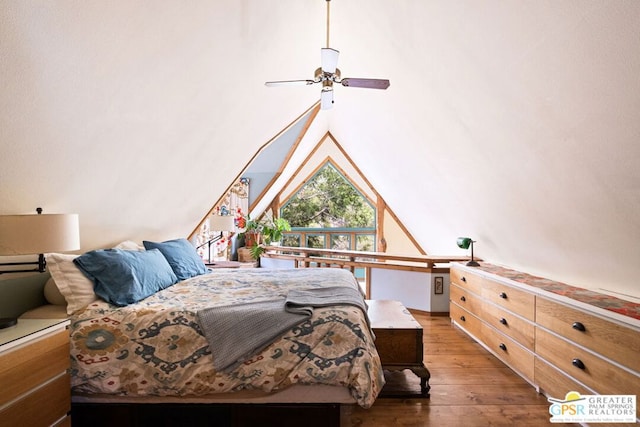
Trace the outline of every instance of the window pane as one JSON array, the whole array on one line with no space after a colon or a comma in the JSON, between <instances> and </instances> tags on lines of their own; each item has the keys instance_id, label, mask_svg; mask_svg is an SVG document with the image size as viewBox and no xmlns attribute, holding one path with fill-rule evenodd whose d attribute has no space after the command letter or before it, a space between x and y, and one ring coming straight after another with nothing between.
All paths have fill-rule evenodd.
<instances>
[{"instance_id":1,"label":"window pane","mask_svg":"<svg viewBox=\"0 0 640 427\"><path fill-rule=\"evenodd\" d=\"M342 250L351 250L351 240L349 235L345 235L331 234L331 249Z\"/></svg>"},{"instance_id":2,"label":"window pane","mask_svg":"<svg viewBox=\"0 0 640 427\"><path fill-rule=\"evenodd\" d=\"M312 248L325 248L325 242L326 240L324 235L308 235L307 238L307 242L306 246Z\"/></svg>"},{"instance_id":3,"label":"window pane","mask_svg":"<svg viewBox=\"0 0 640 427\"><path fill-rule=\"evenodd\" d=\"M298 247L300 247L300 234L285 234L283 238L283 246Z\"/></svg>"},{"instance_id":4,"label":"window pane","mask_svg":"<svg viewBox=\"0 0 640 427\"><path fill-rule=\"evenodd\" d=\"M289 221L293 228L360 228L375 229L375 209L367 199L331 163L327 162L314 176L310 178L300 190L286 201L280 208L281 216Z\"/></svg>"},{"instance_id":5,"label":"window pane","mask_svg":"<svg viewBox=\"0 0 640 427\"><path fill-rule=\"evenodd\" d=\"M375 251L375 235L357 235L356 238L356 251Z\"/></svg>"}]
</instances>

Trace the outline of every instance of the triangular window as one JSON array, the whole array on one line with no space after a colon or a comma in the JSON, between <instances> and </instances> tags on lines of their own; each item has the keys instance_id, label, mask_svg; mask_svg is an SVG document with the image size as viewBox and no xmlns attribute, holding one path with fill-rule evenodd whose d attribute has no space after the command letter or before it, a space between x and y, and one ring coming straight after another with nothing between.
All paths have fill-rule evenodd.
<instances>
[{"instance_id":1,"label":"triangular window","mask_svg":"<svg viewBox=\"0 0 640 427\"><path fill-rule=\"evenodd\" d=\"M376 211L372 203L328 160L324 165L320 168L288 199L280 207L280 216L288 220L292 228L291 232L286 233L283 245L294 246L365 251L376 251Z\"/></svg>"}]
</instances>

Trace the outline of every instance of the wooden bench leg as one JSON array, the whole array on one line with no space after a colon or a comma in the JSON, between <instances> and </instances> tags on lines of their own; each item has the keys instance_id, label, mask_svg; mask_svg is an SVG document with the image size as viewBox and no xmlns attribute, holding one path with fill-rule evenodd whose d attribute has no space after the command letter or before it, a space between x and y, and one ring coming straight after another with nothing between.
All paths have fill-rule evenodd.
<instances>
[{"instance_id":1,"label":"wooden bench leg","mask_svg":"<svg viewBox=\"0 0 640 427\"><path fill-rule=\"evenodd\" d=\"M428 380L430 379L430 373L428 369L424 366L420 367L412 367L410 368L413 373L420 378L421 392L424 397L429 397L429 393L430 387L428 384Z\"/></svg>"}]
</instances>

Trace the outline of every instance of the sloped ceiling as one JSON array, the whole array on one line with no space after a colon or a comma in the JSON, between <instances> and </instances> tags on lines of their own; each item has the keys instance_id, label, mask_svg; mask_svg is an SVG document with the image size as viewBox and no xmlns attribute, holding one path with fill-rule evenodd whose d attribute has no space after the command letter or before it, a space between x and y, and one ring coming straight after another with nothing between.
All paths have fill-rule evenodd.
<instances>
[{"instance_id":1,"label":"sloped ceiling","mask_svg":"<svg viewBox=\"0 0 640 427\"><path fill-rule=\"evenodd\" d=\"M427 252L433 254L460 254L454 239L461 234L477 239L476 253L485 259L581 286L602 287L639 296L640 220L640 2L633 0L605 1L568 1L332 0L331 45L341 51L339 66L344 76L389 78L392 86L386 91L336 87L334 109L320 112L306 138L331 132ZM49 212L79 212L83 250L107 246L125 239L161 239L187 235L257 150L318 100L319 87L265 88L265 80L311 78L325 40L325 0L77 1L5 0L0 5L0 214L32 212L39 205Z\"/></svg>"}]
</instances>

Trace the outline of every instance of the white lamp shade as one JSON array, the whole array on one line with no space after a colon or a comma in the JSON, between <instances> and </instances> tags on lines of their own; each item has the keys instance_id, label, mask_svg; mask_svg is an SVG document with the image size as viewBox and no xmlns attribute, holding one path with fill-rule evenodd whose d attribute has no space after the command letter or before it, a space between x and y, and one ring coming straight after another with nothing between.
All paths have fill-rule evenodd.
<instances>
[{"instance_id":1,"label":"white lamp shade","mask_svg":"<svg viewBox=\"0 0 640 427\"><path fill-rule=\"evenodd\" d=\"M339 51L331 48L321 48L321 65L322 71L326 73L333 74L336 72L337 66L338 61Z\"/></svg>"},{"instance_id":2,"label":"white lamp shade","mask_svg":"<svg viewBox=\"0 0 640 427\"><path fill-rule=\"evenodd\" d=\"M235 223L233 215L211 215L210 220L210 230L215 231L235 231Z\"/></svg>"},{"instance_id":3,"label":"white lamp shade","mask_svg":"<svg viewBox=\"0 0 640 427\"><path fill-rule=\"evenodd\" d=\"M0 255L5 256L37 254L72 251L80 249L79 228L79 218L77 214L34 214L32 215L8 215L0 216Z\"/></svg>"}]
</instances>

